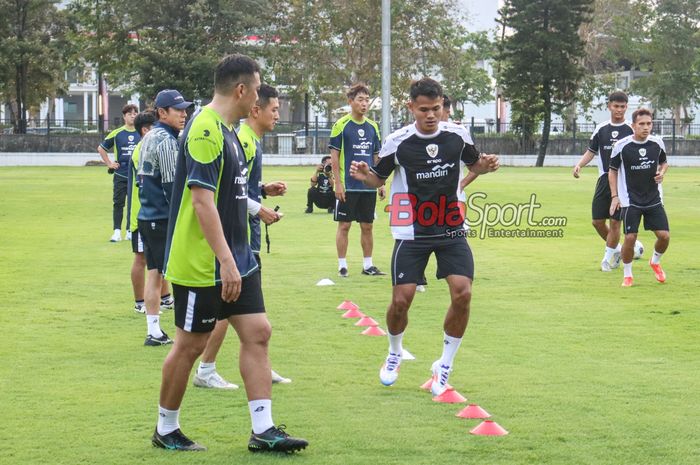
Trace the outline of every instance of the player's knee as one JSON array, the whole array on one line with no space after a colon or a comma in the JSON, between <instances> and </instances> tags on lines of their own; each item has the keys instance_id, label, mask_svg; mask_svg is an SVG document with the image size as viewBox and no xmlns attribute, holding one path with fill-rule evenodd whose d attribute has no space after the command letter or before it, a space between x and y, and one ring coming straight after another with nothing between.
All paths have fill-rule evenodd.
<instances>
[{"instance_id":1,"label":"player's knee","mask_svg":"<svg viewBox=\"0 0 700 465\"><path fill-rule=\"evenodd\" d=\"M454 306L463 307L468 307L470 303L472 294L469 286L466 286L456 290L453 294L453 298L452 299Z\"/></svg>"},{"instance_id":2,"label":"player's knee","mask_svg":"<svg viewBox=\"0 0 700 465\"><path fill-rule=\"evenodd\" d=\"M668 231L657 231L656 234L657 238L662 241L666 241L666 242L670 241L670 232Z\"/></svg>"},{"instance_id":3,"label":"player's knee","mask_svg":"<svg viewBox=\"0 0 700 465\"><path fill-rule=\"evenodd\" d=\"M407 312L409 308L411 303L411 299L407 296L402 294L392 296L391 302L392 310L402 313Z\"/></svg>"},{"instance_id":4,"label":"player's knee","mask_svg":"<svg viewBox=\"0 0 700 465\"><path fill-rule=\"evenodd\" d=\"M371 233L373 228L373 224L371 223L360 223L361 231L365 233Z\"/></svg>"},{"instance_id":5,"label":"player's knee","mask_svg":"<svg viewBox=\"0 0 700 465\"><path fill-rule=\"evenodd\" d=\"M343 233L347 234L349 231L352 223L348 222L340 221L342 222L338 222L338 230Z\"/></svg>"},{"instance_id":6,"label":"player's knee","mask_svg":"<svg viewBox=\"0 0 700 465\"><path fill-rule=\"evenodd\" d=\"M598 219L594 219L591 223L592 224L594 228L598 229L602 227L605 227L605 220Z\"/></svg>"},{"instance_id":7,"label":"player's knee","mask_svg":"<svg viewBox=\"0 0 700 465\"><path fill-rule=\"evenodd\" d=\"M265 319L254 326L250 328L249 334L246 335L245 340L251 343L260 344L267 344L271 337L272 332L272 328L269 320Z\"/></svg>"}]
</instances>

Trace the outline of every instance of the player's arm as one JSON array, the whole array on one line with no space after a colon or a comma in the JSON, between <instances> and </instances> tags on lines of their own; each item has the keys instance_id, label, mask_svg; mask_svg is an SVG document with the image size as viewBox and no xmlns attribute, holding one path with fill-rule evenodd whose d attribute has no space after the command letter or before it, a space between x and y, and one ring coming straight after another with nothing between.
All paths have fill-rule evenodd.
<instances>
[{"instance_id":1,"label":"player's arm","mask_svg":"<svg viewBox=\"0 0 700 465\"><path fill-rule=\"evenodd\" d=\"M595 153L588 149L581 157L574 167L572 173L575 178L579 178L581 168L585 166L595 157Z\"/></svg>"},{"instance_id":2,"label":"player's arm","mask_svg":"<svg viewBox=\"0 0 700 465\"><path fill-rule=\"evenodd\" d=\"M156 150L161 177L161 182L164 196L169 205L172 197L172 191L175 174L178 149L177 140L169 138L161 142L158 146Z\"/></svg>"},{"instance_id":3,"label":"player's arm","mask_svg":"<svg viewBox=\"0 0 700 465\"><path fill-rule=\"evenodd\" d=\"M338 149L331 148L330 152L331 158L331 163L334 182L334 189L336 198L342 202L345 202L345 190L342 184L340 176L340 153Z\"/></svg>"},{"instance_id":4,"label":"player's arm","mask_svg":"<svg viewBox=\"0 0 700 465\"><path fill-rule=\"evenodd\" d=\"M101 143L97 148L98 153L100 156L102 160L108 168L115 169L115 170L119 168L120 164L116 161L113 162L109 157L108 153L102 145Z\"/></svg>"},{"instance_id":5,"label":"player's arm","mask_svg":"<svg viewBox=\"0 0 700 465\"><path fill-rule=\"evenodd\" d=\"M191 184L192 201L193 207L204 236L220 264L220 274L222 282L222 299L227 302L231 302L237 300L240 294L242 280L231 251L225 239L214 196L214 191Z\"/></svg>"},{"instance_id":6,"label":"player's arm","mask_svg":"<svg viewBox=\"0 0 700 465\"><path fill-rule=\"evenodd\" d=\"M478 177L479 175L471 171L469 171L460 181L459 189L462 191Z\"/></svg>"},{"instance_id":7,"label":"player's arm","mask_svg":"<svg viewBox=\"0 0 700 465\"><path fill-rule=\"evenodd\" d=\"M622 160L621 155L621 150L616 150L615 146L611 155L608 174L608 180L611 192L611 204L609 212L611 216L620 208L620 204L618 188L618 171L621 167Z\"/></svg>"},{"instance_id":8,"label":"player's arm","mask_svg":"<svg viewBox=\"0 0 700 465\"><path fill-rule=\"evenodd\" d=\"M366 162L362 162L352 161L350 168L350 176L360 181L369 187L378 188L384 185L385 180L372 171Z\"/></svg>"},{"instance_id":9,"label":"player's arm","mask_svg":"<svg viewBox=\"0 0 700 465\"><path fill-rule=\"evenodd\" d=\"M282 181L275 181L271 182L262 184L261 188L265 195L266 196L281 196L285 194L287 189L287 184Z\"/></svg>"},{"instance_id":10,"label":"player's arm","mask_svg":"<svg viewBox=\"0 0 700 465\"><path fill-rule=\"evenodd\" d=\"M500 164L498 156L494 154L483 154L479 155L477 154L478 159L474 162L468 165L469 171L477 176L483 174L496 171L500 166Z\"/></svg>"},{"instance_id":11,"label":"player's arm","mask_svg":"<svg viewBox=\"0 0 700 465\"><path fill-rule=\"evenodd\" d=\"M660 144L661 151L659 158L659 165L657 173L654 179L658 185L663 182L664 176L669 166L667 160L665 149L665 145L661 139Z\"/></svg>"}]
</instances>

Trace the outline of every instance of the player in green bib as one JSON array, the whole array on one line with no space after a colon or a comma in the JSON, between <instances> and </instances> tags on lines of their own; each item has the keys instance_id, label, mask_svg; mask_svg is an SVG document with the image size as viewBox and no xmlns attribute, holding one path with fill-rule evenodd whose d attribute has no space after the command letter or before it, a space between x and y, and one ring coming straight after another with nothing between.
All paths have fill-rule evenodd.
<instances>
[{"instance_id":1,"label":"player in green bib","mask_svg":"<svg viewBox=\"0 0 700 465\"><path fill-rule=\"evenodd\" d=\"M249 450L291 452L305 448L309 442L288 435L282 427L276 427L272 421L270 365L268 355L271 326L266 316L258 266L249 244L247 234L248 199L245 155L233 127L234 123L249 113L257 100L257 91L260 86L259 65L248 57L236 54L225 57L216 67L214 98L188 124L182 136L173 188L167 238L165 275L174 287L176 332L175 342L163 365L157 426L151 440L154 446L172 450L202 451L206 449L181 433L179 422L179 412L193 365L204 349L217 320L227 319L240 338L239 364L247 395L252 431L248 444Z\"/></svg>"}]
</instances>

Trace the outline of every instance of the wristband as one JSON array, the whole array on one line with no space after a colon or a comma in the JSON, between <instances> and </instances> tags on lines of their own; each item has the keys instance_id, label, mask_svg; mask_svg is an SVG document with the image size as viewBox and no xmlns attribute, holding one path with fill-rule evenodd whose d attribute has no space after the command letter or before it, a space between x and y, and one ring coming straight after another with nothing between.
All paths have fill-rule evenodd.
<instances>
[{"instance_id":1,"label":"wristband","mask_svg":"<svg viewBox=\"0 0 700 465\"><path fill-rule=\"evenodd\" d=\"M265 191L265 184L262 184L261 187L261 197L264 199L268 198L267 197L267 195Z\"/></svg>"}]
</instances>

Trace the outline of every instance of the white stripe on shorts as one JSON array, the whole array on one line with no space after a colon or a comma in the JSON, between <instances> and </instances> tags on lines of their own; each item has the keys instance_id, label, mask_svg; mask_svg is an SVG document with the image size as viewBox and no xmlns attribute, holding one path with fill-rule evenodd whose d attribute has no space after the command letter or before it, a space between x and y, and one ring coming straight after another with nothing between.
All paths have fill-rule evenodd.
<instances>
[{"instance_id":1,"label":"white stripe on shorts","mask_svg":"<svg viewBox=\"0 0 700 465\"><path fill-rule=\"evenodd\" d=\"M184 325L184 330L188 332L192 332L192 326L194 314L194 310L196 295L193 291L188 291L188 297L186 313Z\"/></svg>"}]
</instances>

